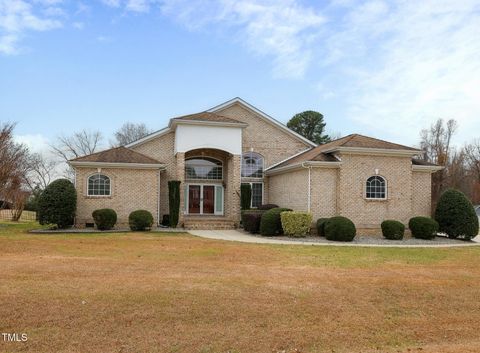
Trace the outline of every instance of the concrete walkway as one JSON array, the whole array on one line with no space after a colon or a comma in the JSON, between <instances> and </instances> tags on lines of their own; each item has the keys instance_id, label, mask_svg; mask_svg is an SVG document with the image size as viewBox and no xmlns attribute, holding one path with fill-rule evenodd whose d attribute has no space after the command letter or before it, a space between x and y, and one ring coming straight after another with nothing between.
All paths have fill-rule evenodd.
<instances>
[{"instance_id":1,"label":"concrete walkway","mask_svg":"<svg viewBox=\"0 0 480 353\"><path fill-rule=\"evenodd\" d=\"M302 241L301 239L295 240L287 240L255 236L246 233L242 231L234 230L190 230L189 233L195 236L212 239L230 241L234 241L246 243L271 244L280 245L302 245L325 246L345 246L368 247L387 247L410 248L434 248L457 247L461 247L476 246L480 245L480 239L475 239L471 242L460 242L457 244L415 244L399 244L394 241L390 244L370 244L354 243L330 242L331 241L320 242Z\"/></svg>"}]
</instances>

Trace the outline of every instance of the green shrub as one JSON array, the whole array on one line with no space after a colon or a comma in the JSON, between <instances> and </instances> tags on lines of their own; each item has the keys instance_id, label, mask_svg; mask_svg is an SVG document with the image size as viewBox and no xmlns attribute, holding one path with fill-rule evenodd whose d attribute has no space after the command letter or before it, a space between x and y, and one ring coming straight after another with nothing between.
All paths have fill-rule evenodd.
<instances>
[{"instance_id":1,"label":"green shrub","mask_svg":"<svg viewBox=\"0 0 480 353\"><path fill-rule=\"evenodd\" d=\"M405 226L401 222L394 220L386 220L381 223L381 225L382 233L385 238L391 240L402 240L404 236Z\"/></svg>"},{"instance_id":2,"label":"green shrub","mask_svg":"<svg viewBox=\"0 0 480 353\"><path fill-rule=\"evenodd\" d=\"M75 216L77 196L73 183L66 179L58 179L49 184L41 194L38 201L38 215L39 223L43 225L48 224L55 224L59 229L63 229L73 225Z\"/></svg>"},{"instance_id":3,"label":"green shrub","mask_svg":"<svg viewBox=\"0 0 480 353\"><path fill-rule=\"evenodd\" d=\"M92 216L94 220L95 224L99 230L109 230L113 228L117 221L117 215L115 211L112 209L106 208L104 209L99 209L92 212Z\"/></svg>"},{"instance_id":4,"label":"green shrub","mask_svg":"<svg viewBox=\"0 0 480 353\"><path fill-rule=\"evenodd\" d=\"M261 210L269 210L273 208L279 208L279 206L275 204L264 204L262 205L261 205L256 209Z\"/></svg>"},{"instance_id":5,"label":"green shrub","mask_svg":"<svg viewBox=\"0 0 480 353\"><path fill-rule=\"evenodd\" d=\"M272 236L282 234L283 232L281 221L281 215L280 217L281 212L288 211L292 211L291 209L283 208L274 208L265 212L261 217L260 230L261 235L266 236Z\"/></svg>"},{"instance_id":6,"label":"green shrub","mask_svg":"<svg viewBox=\"0 0 480 353\"><path fill-rule=\"evenodd\" d=\"M134 231L141 231L150 230L154 222L152 214L148 211L144 210L138 210L131 212L129 216L129 225L131 230Z\"/></svg>"},{"instance_id":7,"label":"green shrub","mask_svg":"<svg viewBox=\"0 0 480 353\"><path fill-rule=\"evenodd\" d=\"M324 237L325 235L325 223L330 219L328 218L319 218L316 223L317 235L320 236Z\"/></svg>"},{"instance_id":8,"label":"green shrub","mask_svg":"<svg viewBox=\"0 0 480 353\"><path fill-rule=\"evenodd\" d=\"M456 238L460 237L469 240L478 235L479 229L479 221L472 204L468 198L460 191L453 189L447 189L441 196L438 202L435 213L435 219L439 225L439 231L447 234L451 238Z\"/></svg>"},{"instance_id":9,"label":"green shrub","mask_svg":"<svg viewBox=\"0 0 480 353\"><path fill-rule=\"evenodd\" d=\"M177 227L179 218L180 198L180 186L181 182L177 180L168 180L169 203L169 225L173 228Z\"/></svg>"},{"instance_id":10,"label":"green shrub","mask_svg":"<svg viewBox=\"0 0 480 353\"><path fill-rule=\"evenodd\" d=\"M242 185L241 183L241 210L249 210L251 207L251 198L252 192L251 185L247 183L243 183Z\"/></svg>"},{"instance_id":11,"label":"green shrub","mask_svg":"<svg viewBox=\"0 0 480 353\"><path fill-rule=\"evenodd\" d=\"M170 218L169 214L164 214L162 217L161 225L167 227L171 226L170 225Z\"/></svg>"},{"instance_id":12,"label":"green shrub","mask_svg":"<svg viewBox=\"0 0 480 353\"><path fill-rule=\"evenodd\" d=\"M340 216L336 216L338 217L333 217L328 220L325 224L325 233L326 239L336 241L352 241L356 234L356 229L354 223L350 219Z\"/></svg>"},{"instance_id":13,"label":"green shrub","mask_svg":"<svg viewBox=\"0 0 480 353\"><path fill-rule=\"evenodd\" d=\"M413 237L421 239L428 239L426 240L434 239L438 230L439 226L437 222L433 219L428 217L414 217L410 219L410 220L408 225Z\"/></svg>"},{"instance_id":14,"label":"green shrub","mask_svg":"<svg viewBox=\"0 0 480 353\"><path fill-rule=\"evenodd\" d=\"M281 222L282 228L285 234L289 236L298 237L303 237L310 233L311 226L312 222L312 214L305 212L285 211L280 214L281 218Z\"/></svg>"},{"instance_id":15,"label":"green shrub","mask_svg":"<svg viewBox=\"0 0 480 353\"><path fill-rule=\"evenodd\" d=\"M258 233L260 229L261 218L265 211L261 210L247 210L242 212L242 222L244 230L254 234Z\"/></svg>"}]
</instances>

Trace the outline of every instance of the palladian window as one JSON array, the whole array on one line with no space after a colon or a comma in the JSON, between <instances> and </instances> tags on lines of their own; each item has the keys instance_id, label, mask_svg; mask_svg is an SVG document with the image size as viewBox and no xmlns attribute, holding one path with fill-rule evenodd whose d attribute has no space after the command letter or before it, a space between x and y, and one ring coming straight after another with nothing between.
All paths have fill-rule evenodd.
<instances>
[{"instance_id":1,"label":"palladian window","mask_svg":"<svg viewBox=\"0 0 480 353\"><path fill-rule=\"evenodd\" d=\"M366 184L366 198L369 199L386 199L386 181L383 177L379 176L373 176L369 178L368 177Z\"/></svg>"},{"instance_id":2,"label":"palladian window","mask_svg":"<svg viewBox=\"0 0 480 353\"><path fill-rule=\"evenodd\" d=\"M264 159L260 154L253 152L246 152L242 154L242 161L241 176L251 178L263 178Z\"/></svg>"},{"instance_id":3,"label":"palladian window","mask_svg":"<svg viewBox=\"0 0 480 353\"><path fill-rule=\"evenodd\" d=\"M194 157L185 161L185 173L186 179L193 179L216 180L223 180L223 166L221 161L212 158L204 157Z\"/></svg>"},{"instance_id":4,"label":"palladian window","mask_svg":"<svg viewBox=\"0 0 480 353\"><path fill-rule=\"evenodd\" d=\"M111 196L111 186L110 179L108 176L101 174L96 174L88 177L88 196Z\"/></svg>"}]
</instances>

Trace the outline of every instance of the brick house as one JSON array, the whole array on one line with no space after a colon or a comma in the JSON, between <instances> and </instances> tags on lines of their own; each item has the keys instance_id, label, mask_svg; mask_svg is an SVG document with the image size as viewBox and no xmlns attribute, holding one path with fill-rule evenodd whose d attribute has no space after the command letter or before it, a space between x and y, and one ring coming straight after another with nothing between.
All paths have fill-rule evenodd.
<instances>
[{"instance_id":1,"label":"brick house","mask_svg":"<svg viewBox=\"0 0 480 353\"><path fill-rule=\"evenodd\" d=\"M169 213L168 200L168 180L181 180L180 226L188 228L235 228L240 223L240 187L242 183L250 183L252 187L252 208L268 202L298 210L311 212L315 218L341 215L351 218L359 228L378 228L383 219L396 219L406 223L413 215L430 215L431 174L441 168L415 159L422 151L413 148L355 134L318 146L238 97L204 112L171 119L167 127L130 144L71 160L70 163L75 170L75 183L78 195L76 226L83 227L93 224L92 211L99 208L112 208L118 213L118 225L127 225L130 211L144 208L152 213L157 223L161 222L162 216Z\"/></svg>"}]
</instances>

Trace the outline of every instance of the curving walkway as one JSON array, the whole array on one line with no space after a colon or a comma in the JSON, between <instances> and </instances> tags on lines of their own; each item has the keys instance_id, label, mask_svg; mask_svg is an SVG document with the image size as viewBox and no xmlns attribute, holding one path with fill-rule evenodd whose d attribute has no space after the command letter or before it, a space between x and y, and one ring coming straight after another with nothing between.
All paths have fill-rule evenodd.
<instances>
[{"instance_id":1,"label":"curving walkway","mask_svg":"<svg viewBox=\"0 0 480 353\"><path fill-rule=\"evenodd\" d=\"M457 247L461 247L476 246L480 245L480 236L479 236L471 242L461 242L453 244L438 243L436 244L399 244L392 240L392 244L379 244L347 243L328 241L321 242L303 241L301 239L295 240L287 240L254 236L238 230L188 230L190 234L204 238L229 241L234 241L248 243L284 245L302 245L325 246L345 246L368 247L387 247L410 248L434 248Z\"/></svg>"}]
</instances>

